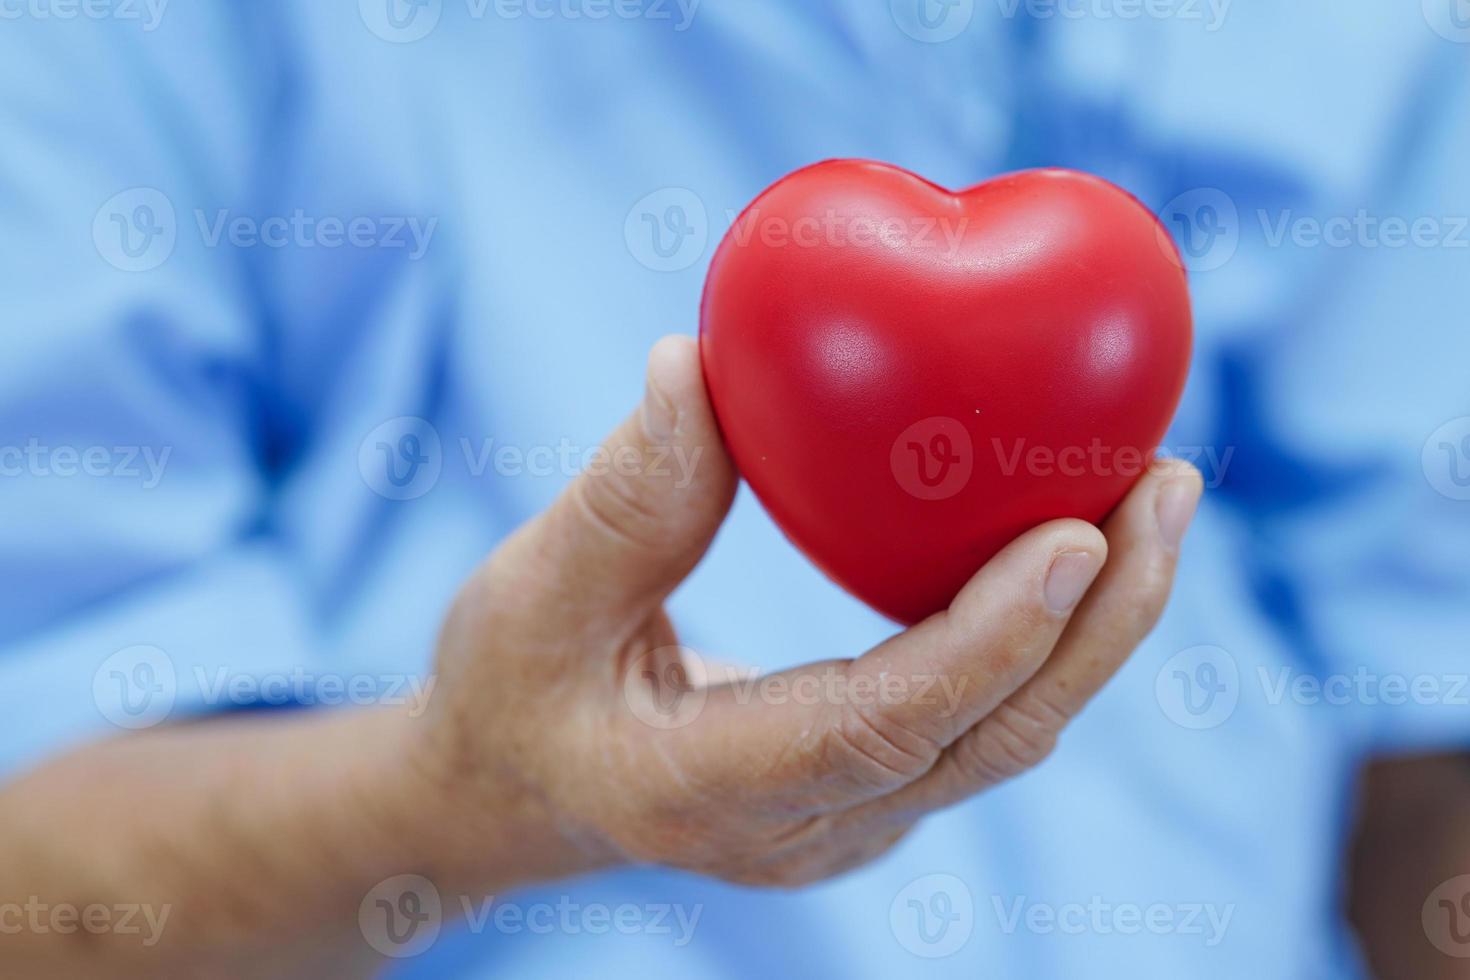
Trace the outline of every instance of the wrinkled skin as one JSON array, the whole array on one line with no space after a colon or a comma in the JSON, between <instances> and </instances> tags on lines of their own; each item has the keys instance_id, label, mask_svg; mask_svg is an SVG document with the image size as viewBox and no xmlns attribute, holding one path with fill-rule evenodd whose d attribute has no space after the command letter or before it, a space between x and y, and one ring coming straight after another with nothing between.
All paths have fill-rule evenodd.
<instances>
[{"instance_id":1,"label":"wrinkled skin","mask_svg":"<svg viewBox=\"0 0 1470 980\"><path fill-rule=\"evenodd\" d=\"M1064 727L1153 627L1170 589L1178 546L1201 492L1200 476L1183 462L1159 463L1145 475L1100 530L1076 519L1051 522L1022 536L977 572L950 607L854 659L820 661L784 672L783 682L816 684L817 697L764 697L738 674L682 651L662 603L703 556L731 503L737 480L707 400L693 342L672 337L654 348L644 406L609 439L611 457L630 463L581 475L553 507L513 535L466 584L449 617L440 643L439 698L427 720L436 777L460 813L494 814L514 799L524 819L556 831L559 873L630 861L662 864L747 884L798 887L860 865L885 851L925 814L965 799L1043 762ZM697 460L688 476L672 459Z\"/></svg>"}]
</instances>

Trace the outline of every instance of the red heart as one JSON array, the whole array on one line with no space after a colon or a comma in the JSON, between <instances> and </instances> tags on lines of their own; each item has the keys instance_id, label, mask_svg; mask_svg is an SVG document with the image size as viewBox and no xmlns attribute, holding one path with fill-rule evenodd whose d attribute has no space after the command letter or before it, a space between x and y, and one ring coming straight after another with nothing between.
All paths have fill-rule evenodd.
<instances>
[{"instance_id":1,"label":"red heart","mask_svg":"<svg viewBox=\"0 0 1470 980\"><path fill-rule=\"evenodd\" d=\"M955 194L891 165L842 159L795 171L761 194L734 223L713 258L701 308L701 348L708 387L727 445L745 479L789 538L831 578L880 611L905 624L944 608L979 567L1013 538L1046 520L1070 516L1098 522L1117 504L1151 460L1175 409L1186 378L1191 345L1190 306L1183 264L1156 218L1129 194L1100 178L1057 169L1017 172Z\"/></svg>"}]
</instances>

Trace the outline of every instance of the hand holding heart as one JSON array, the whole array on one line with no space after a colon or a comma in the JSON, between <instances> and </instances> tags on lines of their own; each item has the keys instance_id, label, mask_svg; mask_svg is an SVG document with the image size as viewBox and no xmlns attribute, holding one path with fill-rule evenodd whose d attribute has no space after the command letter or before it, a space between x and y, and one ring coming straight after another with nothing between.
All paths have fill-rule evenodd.
<instances>
[{"instance_id":1,"label":"hand holding heart","mask_svg":"<svg viewBox=\"0 0 1470 980\"><path fill-rule=\"evenodd\" d=\"M1094 179L1055 171L1019 174L955 195L889 167L842 161L805 169L762 195L714 256L701 316L701 344L673 337L653 348L643 405L610 437L604 461L500 546L463 585L441 630L433 695L422 713L391 702L364 711L235 712L83 745L19 777L0 791L0 893L178 910L158 944L32 928L6 938L6 976L117 975L253 976L366 974L379 955L415 956L437 940L440 915L472 912L469 899L617 863L652 862L749 884L798 886L876 857L924 815L983 791L1041 762L1066 726L1152 627L1163 606L1202 481L1188 465L1061 459L1083 445L1142 455L1165 431L1188 361L1189 303L1177 257L1150 215L1123 192ZM868 651L810 650L811 662L762 679L700 669L698 655L683 651L663 604L708 549L734 497L738 469L793 541L840 584L909 628ZM1067 470L1048 477L1025 447L1050 451Z\"/></svg>"},{"instance_id":2,"label":"hand holding heart","mask_svg":"<svg viewBox=\"0 0 1470 980\"><path fill-rule=\"evenodd\" d=\"M764 699L719 676L695 692L682 683L676 633L661 604L701 558L728 510L738 481L707 394L695 344L670 337L652 351L644 404L609 439L613 457L698 459L690 480L669 469L620 467L579 477L553 506L507 540L463 588L444 627L439 652L439 694L425 717L420 751L442 806L446 864L468 869L497 847L516 851L525 878L567 874L618 862L656 862L746 883L794 886L830 876L882 853L922 816L984 790L1042 761L1061 731L1152 628L1169 592L1178 547L1202 488L1198 474L1181 462L1150 467L1099 529L1076 518L1055 520L1024 532L976 570L945 608L854 659L824 660L784 672L785 682L820 676L818 699Z\"/></svg>"}]
</instances>

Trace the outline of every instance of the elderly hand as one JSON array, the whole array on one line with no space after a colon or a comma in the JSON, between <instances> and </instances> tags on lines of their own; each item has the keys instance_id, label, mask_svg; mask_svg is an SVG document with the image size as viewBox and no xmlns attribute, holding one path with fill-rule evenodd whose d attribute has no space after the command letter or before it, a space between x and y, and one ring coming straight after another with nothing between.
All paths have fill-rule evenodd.
<instances>
[{"instance_id":1,"label":"elderly hand","mask_svg":"<svg viewBox=\"0 0 1470 980\"><path fill-rule=\"evenodd\" d=\"M692 340L668 337L652 352L644 403L607 443L609 465L579 477L553 506L510 538L466 584L445 624L439 655L439 695L426 722L426 751L448 818L465 826L456 836L463 861L493 861L496 839L518 848L526 876L551 876L624 861L669 865L747 884L798 886L836 874L881 854L923 815L972 796L1043 761L1064 727L1153 627L1171 586L1178 546L1201 494L1201 479L1186 463L1161 463L1143 477L1101 530L1079 520L1058 520L1026 533L979 570L949 608L854 659L806 664L760 682L711 668L680 647L661 603L701 559L730 505L738 478L721 444Z\"/></svg>"}]
</instances>

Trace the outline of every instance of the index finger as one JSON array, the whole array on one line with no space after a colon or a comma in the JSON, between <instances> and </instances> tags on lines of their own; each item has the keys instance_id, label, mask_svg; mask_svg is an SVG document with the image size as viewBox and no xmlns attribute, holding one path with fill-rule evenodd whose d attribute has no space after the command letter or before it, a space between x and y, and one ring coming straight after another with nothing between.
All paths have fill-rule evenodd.
<instances>
[{"instance_id":1,"label":"index finger","mask_svg":"<svg viewBox=\"0 0 1470 980\"><path fill-rule=\"evenodd\" d=\"M684 771L698 772L703 784L738 786L746 798L760 798L796 812L851 806L889 793L925 775L947 747L1023 685L1045 661L1075 607L1105 560L1107 544L1099 530L1079 520L1051 522L1020 537L984 566L946 610L879 645L855 661L829 661L782 672L771 678L786 692L808 691L808 697L783 697L778 704L751 694L749 685L725 684L709 688L699 719L667 740L666 749L679 755Z\"/></svg>"}]
</instances>

